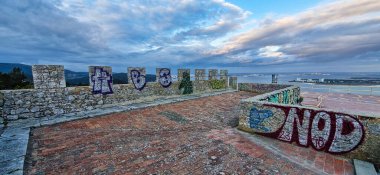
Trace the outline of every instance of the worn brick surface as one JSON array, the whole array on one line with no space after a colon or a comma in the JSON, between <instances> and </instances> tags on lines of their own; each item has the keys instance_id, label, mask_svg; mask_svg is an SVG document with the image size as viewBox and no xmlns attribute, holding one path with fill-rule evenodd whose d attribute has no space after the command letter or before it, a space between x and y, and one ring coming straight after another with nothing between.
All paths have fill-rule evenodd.
<instances>
[{"instance_id":1,"label":"worn brick surface","mask_svg":"<svg viewBox=\"0 0 380 175\"><path fill-rule=\"evenodd\" d=\"M238 103L241 99L255 95L247 92L237 92L182 102L109 115L101 117L75 121L33 129L31 133L28 153L25 166L26 174L315 174L315 171L306 168L300 163L294 162L248 139L232 128L235 124L239 109ZM312 164L318 160L326 162L326 155L321 156L314 152L308 155L300 154L305 161L309 159ZM332 160L336 166L329 167L332 172L342 172L339 167L353 168L346 162L333 159ZM290 153L299 148L279 144L284 148L278 150L284 152L288 149Z\"/></svg>"}]
</instances>

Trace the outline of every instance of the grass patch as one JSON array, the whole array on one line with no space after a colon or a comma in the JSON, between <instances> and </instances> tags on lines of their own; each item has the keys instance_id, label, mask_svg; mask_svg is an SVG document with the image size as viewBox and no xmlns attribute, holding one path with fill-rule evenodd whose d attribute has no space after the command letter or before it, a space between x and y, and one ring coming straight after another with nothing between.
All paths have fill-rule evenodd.
<instances>
[{"instance_id":1,"label":"grass patch","mask_svg":"<svg viewBox=\"0 0 380 175\"><path fill-rule=\"evenodd\" d=\"M186 118L179 114L171 111L162 111L164 112L160 112L159 115L163 115L164 116L170 120L174 121L181 124L185 124L189 121Z\"/></svg>"}]
</instances>

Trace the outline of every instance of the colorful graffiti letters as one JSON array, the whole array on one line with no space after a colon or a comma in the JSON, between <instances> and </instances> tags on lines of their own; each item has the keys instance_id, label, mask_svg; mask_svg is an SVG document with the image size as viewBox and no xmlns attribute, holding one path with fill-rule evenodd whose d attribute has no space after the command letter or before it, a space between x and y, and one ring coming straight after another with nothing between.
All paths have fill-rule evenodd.
<instances>
[{"instance_id":1,"label":"colorful graffiti letters","mask_svg":"<svg viewBox=\"0 0 380 175\"><path fill-rule=\"evenodd\" d=\"M141 71L135 70L131 70L130 73L131 79L136 89L140 91L143 90L146 84L146 80L145 75L143 75L139 72Z\"/></svg>"},{"instance_id":2,"label":"colorful graffiti letters","mask_svg":"<svg viewBox=\"0 0 380 175\"><path fill-rule=\"evenodd\" d=\"M320 112L315 115L313 121L312 119L311 132L311 140L312 144L317 150L321 150L325 147L328 140L331 128L331 117L325 112Z\"/></svg>"},{"instance_id":3,"label":"colorful graffiti letters","mask_svg":"<svg viewBox=\"0 0 380 175\"><path fill-rule=\"evenodd\" d=\"M112 75L111 75L106 71L102 69L104 68L94 67L94 73L91 77L92 85L93 83L92 90L93 94L111 94L113 93L112 86Z\"/></svg>"},{"instance_id":4,"label":"colorful graffiti letters","mask_svg":"<svg viewBox=\"0 0 380 175\"><path fill-rule=\"evenodd\" d=\"M333 153L345 153L353 150L364 140L364 128L360 121L352 116L349 115L322 111L315 111L308 109L293 108L273 105L268 106L281 109L285 112L285 121L278 131L272 132L270 133L268 128L263 127L261 124L264 120L274 115L271 110L259 110L254 107L251 109L250 114L249 124L251 128L263 131L265 136L273 137L286 142L296 142L300 145L306 147L311 146L317 150Z\"/></svg>"},{"instance_id":5,"label":"colorful graffiti letters","mask_svg":"<svg viewBox=\"0 0 380 175\"><path fill-rule=\"evenodd\" d=\"M332 143L328 151L331 152L339 152L342 148L346 150L353 150L362 140L364 136L364 132L363 127L361 123L355 119L351 117L347 117L343 115L336 115L336 130L333 138Z\"/></svg>"},{"instance_id":6,"label":"colorful graffiti letters","mask_svg":"<svg viewBox=\"0 0 380 175\"><path fill-rule=\"evenodd\" d=\"M298 143L304 146L307 146L307 139L309 131L308 129L310 120L310 112L305 110L302 122L302 124L299 117L298 116L297 111L295 108L291 108L287 117L284 125L283 128L278 137L281 140L290 142L292 140L293 130L294 129L293 125L295 121L296 123L298 135Z\"/></svg>"},{"instance_id":7,"label":"colorful graffiti letters","mask_svg":"<svg viewBox=\"0 0 380 175\"><path fill-rule=\"evenodd\" d=\"M273 116L273 115L272 111L268 110L257 110L256 108L252 108L250 112L249 123L251 128L254 128L262 130L266 132L270 131L269 130L268 128L263 125L264 120L268 118Z\"/></svg>"},{"instance_id":8,"label":"colorful graffiti letters","mask_svg":"<svg viewBox=\"0 0 380 175\"><path fill-rule=\"evenodd\" d=\"M160 69L159 74L159 81L162 86L162 87L166 88L170 86L172 83L172 79L170 69L165 68L161 68L163 69Z\"/></svg>"}]
</instances>

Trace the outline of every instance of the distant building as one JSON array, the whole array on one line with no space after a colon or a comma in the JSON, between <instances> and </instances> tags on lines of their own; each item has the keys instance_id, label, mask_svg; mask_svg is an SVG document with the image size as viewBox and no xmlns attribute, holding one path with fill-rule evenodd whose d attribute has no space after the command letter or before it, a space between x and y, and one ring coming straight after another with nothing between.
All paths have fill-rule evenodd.
<instances>
[{"instance_id":1,"label":"distant building","mask_svg":"<svg viewBox=\"0 0 380 175\"><path fill-rule=\"evenodd\" d=\"M277 84L278 82L278 74L272 74L272 83Z\"/></svg>"}]
</instances>

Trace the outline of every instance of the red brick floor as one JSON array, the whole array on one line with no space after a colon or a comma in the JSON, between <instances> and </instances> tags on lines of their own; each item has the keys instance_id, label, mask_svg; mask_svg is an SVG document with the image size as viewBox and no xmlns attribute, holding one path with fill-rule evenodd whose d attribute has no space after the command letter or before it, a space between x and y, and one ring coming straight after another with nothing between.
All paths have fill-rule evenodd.
<instances>
[{"instance_id":1,"label":"red brick floor","mask_svg":"<svg viewBox=\"0 0 380 175\"><path fill-rule=\"evenodd\" d=\"M55 125L32 129L25 167L25 174L320 174L324 171L315 171L317 165L326 172L335 172L343 174L346 168L347 174L352 173L352 166L346 161L327 154L300 149L289 144L276 143L273 139L273 145L279 145L277 152L252 141L250 137L231 128L236 122L238 115L238 102L242 99L255 95L247 92L237 92L171 104L113 114L95 118L73 121ZM308 164L303 161L309 161L314 162ZM302 151L308 152L307 157ZM300 161L294 161L298 156Z\"/></svg>"},{"instance_id":2,"label":"red brick floor","mask_svg":"<svg viewBox=\"0 0 380 175\"><path fill-rule=\"evenodd\" d=\"M278 160L275 160L275 158L271 157L272 153L274 152L276 156L280 156L303 167L307 167L309 169L319 173L332 174L344 174L349 175L354 174L354 170L351 162L343 158L314 150L313 149L300 147L295 145L265 137L256 135L247 137L241 134L233 129L226 129L222 130L213 130L208 134L209 138L220 140L227 144L231 144L232 145L239 150L247 154L251 157L264 158L266 163L278 163Z\"/></svg>"}]
</instances>

